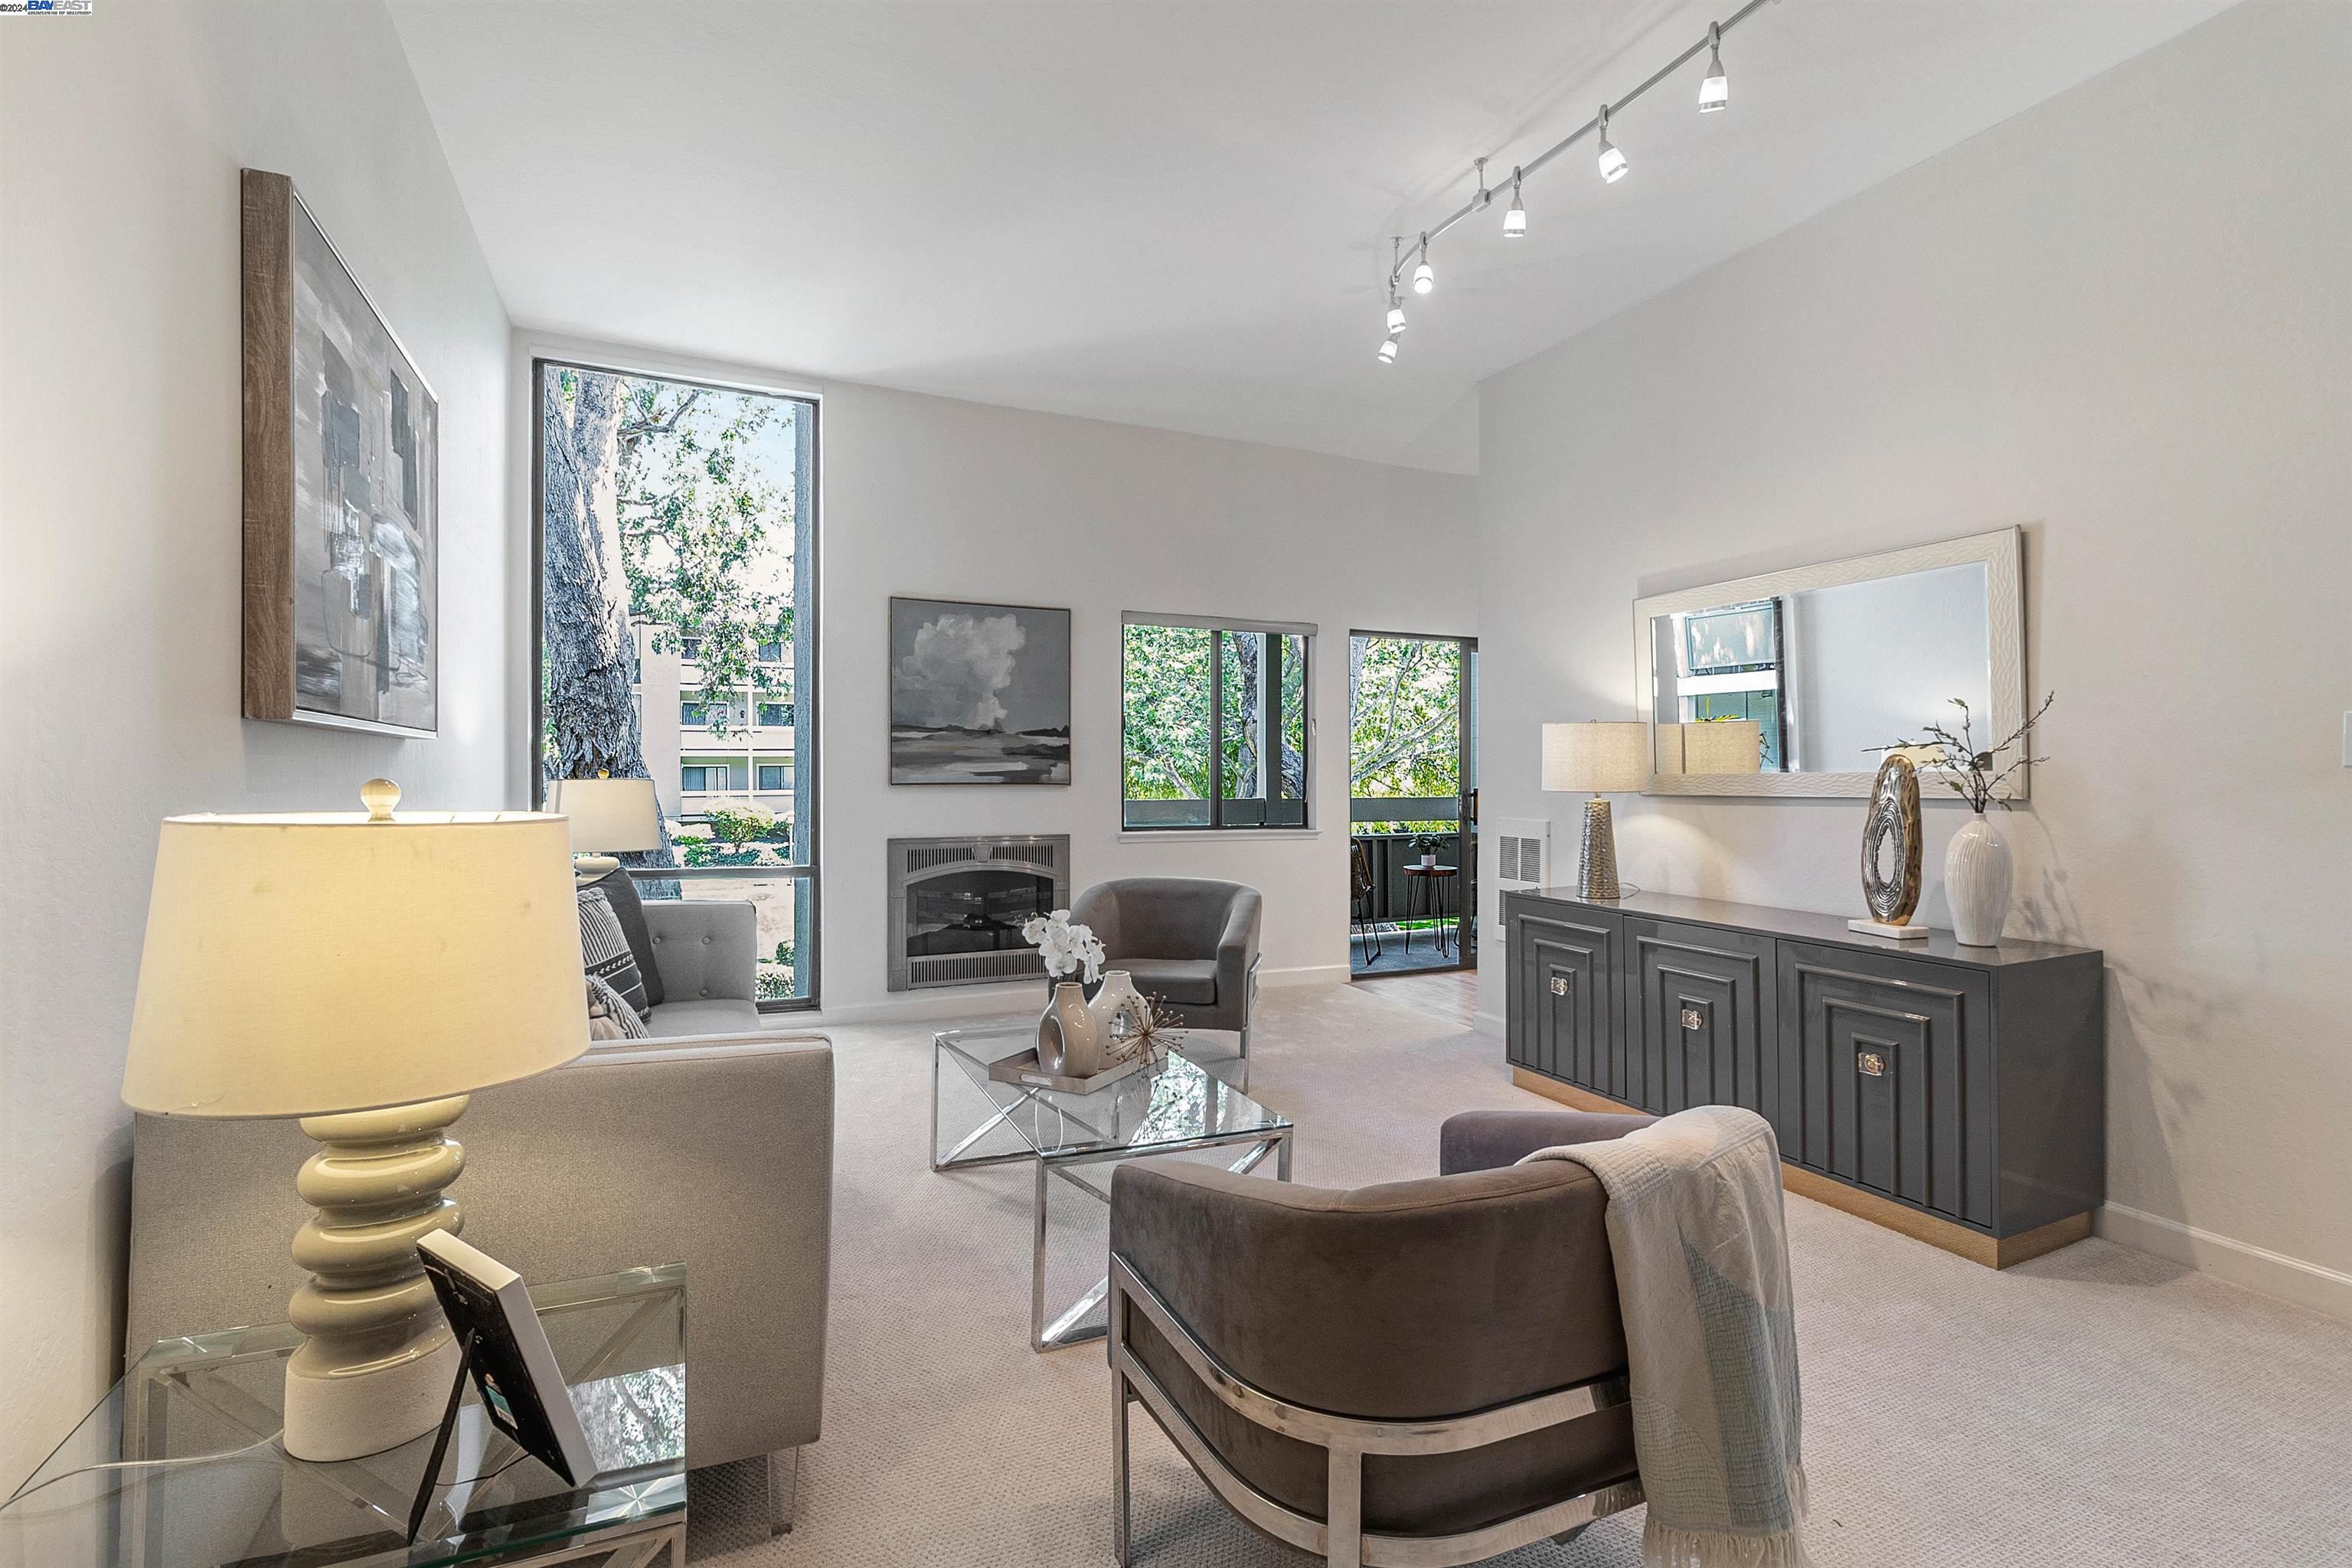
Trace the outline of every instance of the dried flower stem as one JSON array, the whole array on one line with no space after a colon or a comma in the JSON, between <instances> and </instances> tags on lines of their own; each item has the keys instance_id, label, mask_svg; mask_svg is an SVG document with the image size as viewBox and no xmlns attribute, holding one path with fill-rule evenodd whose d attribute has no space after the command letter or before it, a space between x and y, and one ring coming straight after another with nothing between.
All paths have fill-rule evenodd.
<instances>
[{"instance_id":1,"label":"dried flower stem","mask_svg":"<svg viewBox=\"0 0 2352 1568\"><path fill-rule=\"evenodd\" d=\"M1943 724L1930 723L1924 728L1925 740L1906 739L1872 750L1883 752L1931 748L1939 753L1939 769L1946 773L1945 783L1980 816L1991 803L2012 810L2011 799L1995 794L2000 784L2020 768L2047 761L2048 757L2030 755L2022 743L2055 700L2053 691L2005 738L1979 751L1973 741L1973 716L1966 700L1956 697L1949 701L1962 711L1962 725L1957 735ZM2018 746L2020 753L2001 767L2001 753Z\"/></svg>"}]
</instances>

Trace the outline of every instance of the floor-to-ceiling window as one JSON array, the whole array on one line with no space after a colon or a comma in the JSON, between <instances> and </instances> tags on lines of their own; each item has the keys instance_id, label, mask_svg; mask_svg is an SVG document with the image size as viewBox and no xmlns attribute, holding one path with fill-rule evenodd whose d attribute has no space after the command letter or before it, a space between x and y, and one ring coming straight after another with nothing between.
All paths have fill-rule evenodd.
<instances>
[{"instance_id":1,"label":"floor-to-ceiling window","mask_svg":"<svg viewBox=\"0 0 2352 1568\"><path fill-rule=\"evenodd\" d=\"M644 897L749 900L758 911L758 994L766 1008L814 1003L817 894L814 563L817 406L814 401L587 365L535 361L538 643L535 801L552 780L602 775L651 778L661 807L663 847L625 857Z\"/></svg>"}]
</instances>

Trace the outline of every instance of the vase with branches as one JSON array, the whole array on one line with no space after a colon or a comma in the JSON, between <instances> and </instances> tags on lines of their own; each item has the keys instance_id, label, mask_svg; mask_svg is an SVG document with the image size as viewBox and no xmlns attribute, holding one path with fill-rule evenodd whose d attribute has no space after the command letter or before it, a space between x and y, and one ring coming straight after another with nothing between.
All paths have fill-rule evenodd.
<instances>
[{"instance_id":1,"label":"vase with branches","mask_svg":"<svg viewBox=\"0 0 2352 1568\"><path fill-rule=\"evenodd\" d=\"M2005 811L2013 807L2009 796L2000 793L2001 785L2021 769L2048 759L2032 754L2032 734L2055 700L2053 691L2007 736L1980 747L1973 736L1973 714L1964 699L1950 700L1960 711L1957 733L1948 723L1927 724L1923 739L1900 741L1878 750L1901 752L1939 772L1949 788L1968 802L1974 815L1953 837L1946 857L1946 888L1956 939L1964 945L1990 946L1998 944L2010 902L2012 881L2012 865L2009 845L1985 817L1988 806L1998 803Z\"/></svg>"},{"instance_id":2,"label":"vase with branches","mask_svg":"<svg viewBox=\"0 0 2352 1568\"><path fill-rule=\"evenodd\" d=\"M1960 729L1956 734L1947 724L1930 723L1923 731L1925 739L1904 739L1875 750L1883 752L1904 752L1918 765L1920 752L1927 753L1934 759L1927 764L1943 773L1947 784L1981 816L1990 805L1998 803L2004 810L2012 808L2009 797L1996 795L1998 787L2021 769L2049 759L2030 754L2032 732L2054 702L2054 691L2007 737L1980 750L1973 739L1973 714L1966 700L1955 698L1948 700L1960 710ZM2013 746L2018 753L2013 758L2005 755Z\"/></svg>"}]
</instances>

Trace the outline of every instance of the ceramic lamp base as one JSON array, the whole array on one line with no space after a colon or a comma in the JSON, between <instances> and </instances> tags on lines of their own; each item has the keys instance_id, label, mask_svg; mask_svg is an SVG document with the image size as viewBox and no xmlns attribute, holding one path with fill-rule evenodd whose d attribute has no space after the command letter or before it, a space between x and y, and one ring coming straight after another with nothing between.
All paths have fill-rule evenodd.
<instances>
[{"instance_id":1,"label":"ceramic lamp base","mask_svg":"<svg viewBox=\"0 0 2352 1568\"><path fill-rule=\"evenodd\" d=\"M575 878L579 882L585 883L600 879L620 867L620 861L614 856L599 854L583 854L573 856L572 866Z\"/></svg>"},{"instance_id":2,"label":"ceramic lamp base","mask_svg":"<svg viewBox=\"0 0 2352 1568\"><path fill-rule=\"evenodd\" d=\"M331 1462L379 1452L430 1432L437 1425L457 1371L457 1348L416 1253L416 1240L435 1230L460 1228L460 1210L442 1192L463 1170L463 1150L445 1133L468 1103L460 1096L383 1110L306 1118L299 1124L321 1146L297 1175L297 1191L318 1211L293 1239L292 1258L311 1275L289 1300L289 1319L307 1337L288 1362L285 1450L296 1458Z\"/></svg>"},{"instance_id":3,"label":"ceramic lamp base","mask_svg":"<svg viewBox=\"0 0 2352 1568\"><path fill-rule=\"evenodd\" d=\"M289 1456L310 1461L338 1461L377 1453L431 1433L440 1423L461 1363L457 1343L445 1325L410 1357L377 1365L331 1367L312 1372L289 1363L286 1379L284 1446Z\"/></svg>"},{"instance_id":4,"label":"ceramic lamp base","mask_svg":"<svg viewBox=\"0 0 2352 1568\"><path fill-rule=\"evenodd\" d=\"M1847 922L1849 929L1855 932L1895 940L1926 940L1929 935L1929 928L1923 925L1895 924L1869 920L1853 919Z\"/></svg>"}]
</instances>

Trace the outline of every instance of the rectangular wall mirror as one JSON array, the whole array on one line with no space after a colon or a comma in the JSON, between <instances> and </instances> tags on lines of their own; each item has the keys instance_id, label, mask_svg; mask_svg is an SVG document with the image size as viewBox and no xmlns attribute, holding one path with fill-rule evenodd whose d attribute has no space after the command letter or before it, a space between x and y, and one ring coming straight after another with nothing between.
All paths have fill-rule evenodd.
<instances>
[{"instance_id":1,"label":"rectangular wall mirror","mask_svg":"<svg viewBox=\"0 0 2352 1568\"><path fill-rule=\"evenodd\" d=\"M1979 743L2005 736L2023 720L2025 700L2021 536L2012 527L1936 544L1778 572L1643 599L1635 605L1638 717L1651 727L1651 795L1865 796L1883 757L1878 749L1942 721L1957 731L1960 716L1950 699L1967 700ZM2024 798L2028 770L2019 770L2000 794ZM1929 778L1922 798L1945 795Z\"/></svg>"}]
</instances>

